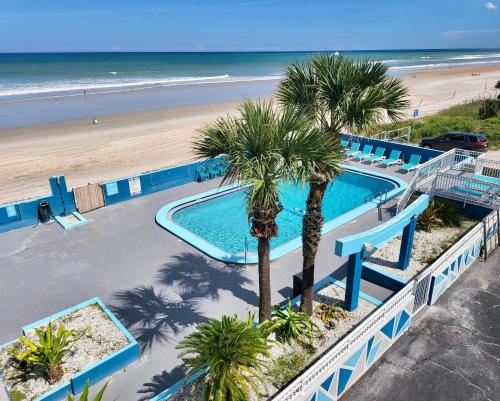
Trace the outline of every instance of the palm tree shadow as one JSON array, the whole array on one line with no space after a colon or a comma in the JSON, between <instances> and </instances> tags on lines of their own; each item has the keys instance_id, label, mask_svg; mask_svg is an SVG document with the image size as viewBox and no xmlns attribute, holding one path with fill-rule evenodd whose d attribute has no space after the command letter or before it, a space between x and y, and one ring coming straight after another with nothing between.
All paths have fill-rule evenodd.
<instances>
[{"instance_id":1,"label":"palm tree shadow","mask_svg":"<svg viewBox=\"0 0 500 401\"><path fill-rule=\"evenodd\" d=\"M154 397L178 381L183 379L185 376L186 368L182 366L177 366L168 373L165 369L159 374L154 375L150 381L150 382L143 384L143 388L137 391L139 394L143 394L138 401L144 401Z\"/></svg>"},{"instance_id":2,"label":"palm tree shadow","mask_svg":"<svg viewBox=\"0 0 500 401\"><path fill-rule=\"evenodd\" d=\"M219 299L219 290L226 290L232 293L236 297L251 305L258 305L259 299L257 293L252 290L245 288L245 285L252 285L254 281L242 274L243 268L239 267L219 264L210 260L203 256L189 253L185 253L173 257L173 262L167 264L159 271L158 278L159 282L167 286L174 285L185 302L197 298L204 298Z\"/></svg>"},{"instance_id":3,"label":"palm tree shadow","mask_svg":"<svg viewBox=\"0 0 500 401\"><path fill-rule=\"evenodd\" d=\"M110 309L116 316L131 332L141 346L142 351L149 351L155 342L162 343L172 341L171 335L176 334L189 325L198 324L206 320L204 316L198 312L197 300L193 298L188 300L170 299L163 290L152 287L140 286L133 289L117 292L113 297L118 301L118 305L111 305Z\"/></svg>"}]
</instances>

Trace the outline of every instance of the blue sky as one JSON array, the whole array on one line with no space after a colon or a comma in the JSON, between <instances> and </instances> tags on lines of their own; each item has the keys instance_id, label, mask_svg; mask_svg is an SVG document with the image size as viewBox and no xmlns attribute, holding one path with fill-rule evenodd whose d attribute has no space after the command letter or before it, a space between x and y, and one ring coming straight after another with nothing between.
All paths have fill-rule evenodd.
<instances>
[{"instance_id":1,"label":"blue sky","mask_svg":"<svg viewBox=\"0 0 500 401\"><path fill-rule=\"evenodd\" d=\"M0 52L61 51L160 51L303 50L344 49L460 48L471 47L500 48L500 0L413 0L263 0L162 0L0 0Z\"/></svg>"}]
</instances>

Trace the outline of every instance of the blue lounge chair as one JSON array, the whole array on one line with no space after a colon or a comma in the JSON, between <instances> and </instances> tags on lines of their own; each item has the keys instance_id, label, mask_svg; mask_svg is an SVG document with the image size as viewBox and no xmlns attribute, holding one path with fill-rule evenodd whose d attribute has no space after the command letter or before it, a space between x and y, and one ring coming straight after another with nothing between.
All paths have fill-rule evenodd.
<instances>
[{"instance_id":1,"label":"blue lounge chair","mask_svg":"<svg viewBox=\"0 0 500 401\"><path fill-rule=\"evenodd\" d=\"M478 175L474 175L473 178L479 180L495 184L500 185L500 178L490 177L491 176Z\"/></svg>"},{"instance_id":2,"label":"blue lounge chair","mask_svg":"<svg viewBox=\"0 0 500 401\"><path fill-rule=\"evenodd\" d=\"M401 151L397 150L392 150L388 158L381 161L382 162L378 165L381 166L383 166L388 167L398 163L400 160Z\"/></svg>"},{"instance_id":3,"label":"blue lounge chair","mask_svg":"<svg viewBox=\"0 0 500 401\"><path fill-rule=\"evenodd\" d=\"M208 165L208 170L210 178L218 177L220 175L220 171L218 167L217 162L213 162Z\"/></svg>"},{"instance_id":4,"label":"blue lounge chair","mask_svg":"<svg viewBox=\"0 0 500 401\"><path fill-rule=\"evenodd\" d=\"M372 155L371 150L372 152L373 146L371 145L365 145L361 153L357 153L359 154L353 156L353 159L357 159L361 160Z\"/></svg>"},{"instance_id":5,"label":"blue lounge chair","mask_svg":"<svg viewBox=\"0 0 500 401\"><path fill-rule=\"evenodd\" d=\"M350 143L346 140L341 140L341 146L345 148L347 148L349 144Z\"/></svg>"},{"instance_id":6,"label":"blue lounge chair","mask_svg":"<svg viewBox=\"0 0 500 401\"><path fill-rule=\"evenodd\" d=\"M347 149L346 155L348 158L356 155L361 152L359 151L360 145L360 143L352 143L351 147L348 151Z\"/></svg>"},{"instance_id":7,"label":"blue lounge chair","mask_svg":"<svg viewBox=\"0 0 500 401\"><path fill-rule=\"evenodd\" d=\"M208 170L206 166L198 166L196 172L197 181L200 182L210 179L210 175Z\"/></svg>"},{"instance_id":8,"label":"blue lounge chair","mask_svg":"<svg viewBox=\"0 0 500 401\"><path fill-rule=\"evenodd\" d=\"M374 162L378 162L381 161L385 159L384 152L385 154L385 148L379 147L378 146L373 154L374 155L369 156L365 158L366 161L371 163L372 165Z\"/></svg>"},{"instance_id":9,"label":"blue lounge chair","mask_svg":"<svg viewBox=\"0 0 500 401\"><path fill-rule=\"evenodd\" d=\"M410 158L409 162L403 165L399 168L399 171L404 171L409 172L417 167L420 162L421 156L419 155L412 154Z\"/></svg>"}]
</instances>

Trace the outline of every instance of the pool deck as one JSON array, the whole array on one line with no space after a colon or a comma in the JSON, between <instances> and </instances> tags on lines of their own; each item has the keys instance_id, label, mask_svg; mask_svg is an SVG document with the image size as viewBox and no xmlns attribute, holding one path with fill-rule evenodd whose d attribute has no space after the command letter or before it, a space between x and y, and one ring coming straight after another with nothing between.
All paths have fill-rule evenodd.
<instances>
[{"instance_id":1,"label":"pool deck","mask_svg":"<svg viewBox=\"0 0 500 401\"><path fill-rule=\"evenodd\" d=\"M114 375L108 391L108 398L123 401L146 400L183 378L183 371L174 346L200 322L212 317L218 318L223 314L237 314L244 316L258 304L258 289L257 270L255 266L242 267L230 266L212 259L171 234L155 223L155 215L160 208L169 202L215 188L220 184L218 180L201 183L191 183L151 195L99 209L84 215L90 223L65 231L56 223L25 228L1 234L0 241L0 344L15 338L19 333L22 326L94 297L100 297L141 344L142 354L140 361L129 366L125 372ZM317 256L316 282L329 275L345 281L346 258L334 256L334 240L381 224L376 208L323 236ZM302 256L300 248L272 262L273 303L291 296L292 275L301 271ZM361 290L380 300L386 299L392 292L363 281ZM385 169L352 162L351 165L393 175L396 168ZM413 175L395 173L397 177L409 181ZM389 213L382 213L384 221Z\"/></svg>"}]
</instances>

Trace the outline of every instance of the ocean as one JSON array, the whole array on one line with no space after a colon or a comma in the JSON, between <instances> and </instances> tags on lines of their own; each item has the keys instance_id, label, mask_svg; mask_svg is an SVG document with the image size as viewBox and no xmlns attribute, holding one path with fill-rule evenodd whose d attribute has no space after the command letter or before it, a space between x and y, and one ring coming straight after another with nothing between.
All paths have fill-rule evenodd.
<instances>
[{"instance_id":1,"label":"ocean","mask_svg":"<svg viewBox=\"0 0 500 401\"><path fill-rule=\"evenodd\" d=\"M273 94L285 67L292 61L303 61L315 53L309 52L254 52L204 53L98 53L0 54L0 129L81 119L90 119L99 116L171 108L205 105L214 103L237 102L244 98L253 99L269 97ZM344 51L339 53L348 58L377 60L387 64L391 75L408 74L428 69L447 68L451 66L470 66L500 63L500 50L444 50Z\"/></svg>"},{"instance_id":2,"label":"ocean","mask_svg":"<svg viewBox=\"0 0 500 401\"><path fill-rule=\"evenodd\" d=\"M139 90L152 87L207 84L234 82L270 81L278 79L286 65L295 60L303 60L311 56L313 52L235 52L233 53L64 53L42 54L0 54L0 101L54 96L79 95L96 93ZM355 59L369 59L385 62L393 75L415 71L453 66L468 66L500 63L500 50L471 50L435 50L353 51L339 51L343 56Z\"/></svg>"}]
</instances>

